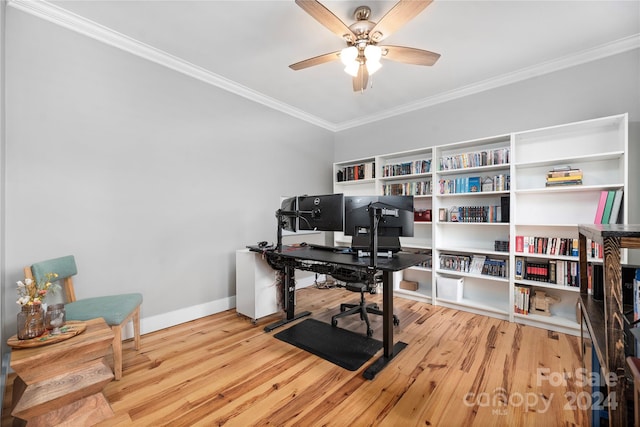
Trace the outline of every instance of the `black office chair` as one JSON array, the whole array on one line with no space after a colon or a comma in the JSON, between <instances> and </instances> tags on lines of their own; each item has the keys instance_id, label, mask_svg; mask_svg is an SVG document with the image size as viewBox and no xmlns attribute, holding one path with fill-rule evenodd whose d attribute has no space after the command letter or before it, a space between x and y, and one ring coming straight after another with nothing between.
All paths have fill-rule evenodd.
<instances>
[{"instance_id":1,"label":"black office chair","mask_svg":"<svg viewBox=\"0 0 640 427\"><path fill-rule=\"evenodd\" d=\"M348 291L360 293L360 301L357 303L342 303L340 306L340 313L332 316L332 326L336 327L338 324L338 318L360 313L361 320L365 321L367 328L367 336L372 336L374 331L371 327L368 314L383 315L383 312L377 304L375 303L367 305L365 299L365 293L371 291L371 290L367 282L351 282L347 281L345 287ZM394 325L399 325L399 318L393 313L393 321Z\"/></svg>"}]
</instances>

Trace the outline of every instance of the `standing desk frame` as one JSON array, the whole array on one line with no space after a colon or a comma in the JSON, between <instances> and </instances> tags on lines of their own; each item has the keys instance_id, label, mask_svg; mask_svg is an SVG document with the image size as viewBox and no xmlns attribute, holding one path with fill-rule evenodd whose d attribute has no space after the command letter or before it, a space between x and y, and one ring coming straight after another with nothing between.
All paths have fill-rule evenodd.
<instances>
[{"instance_id":1,"label":"standing desk frame","mask_svg":"<svg viewBox=\"0 0 640 427\"><path fill-rule=\"evenodd\" d=\"M337 252L304 246L282 246L281 250L273 249L264 250L253 246L248 249L263 253L271 266L281 271L284 277L283 286L286 319L267 326L264 331L269 332L278 327L310 314L310 312L295 313L295 270L299 269L328 274L338 269L350 271L360 275L374 274L378 271L382 272L383 294L383 355L365 370L363 376L368 379L373 379L407 344L403 342L394 343L393 330L393 273L418 264L428 259L428 255L420 254L397 253L390 257L377 257L375 268L370 266L370 258L359 258L356 254Z\"/></svg>"}]
</instances>

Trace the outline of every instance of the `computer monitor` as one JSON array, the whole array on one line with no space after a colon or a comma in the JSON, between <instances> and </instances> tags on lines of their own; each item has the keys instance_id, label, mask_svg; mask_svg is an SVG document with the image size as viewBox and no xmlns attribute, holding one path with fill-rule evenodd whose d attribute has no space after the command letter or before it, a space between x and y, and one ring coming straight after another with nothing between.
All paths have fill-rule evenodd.
<instances>
[{"instance_id":1,"label":"computer monitor","mask_svg":"<svg viewBox=\"0 0 640 427\"><path fill-rule=\"evenodd\" d=\"M377 228L378 236L387 237L412 237L414 233L414 229L413 196L386 196L346 196L344 199L345 210L344 221L344 231L345 235L354 236L369 234L370 223L369 208L374 207L381 208L382 215L378 223Z\"/></svg>"},{"instance_id":2,"label":"computer monitor","mask_svg":"<svg viewBox=\"0 0 640 427\"><path fill-rule=\"evenodd\" d=\"M344 195L341 193L337 194L317 195L310 195L298 196L297 201L298 219L298 230L305 230L330 231L342 231L344 219Z\"/></svg>"}]
</instances>

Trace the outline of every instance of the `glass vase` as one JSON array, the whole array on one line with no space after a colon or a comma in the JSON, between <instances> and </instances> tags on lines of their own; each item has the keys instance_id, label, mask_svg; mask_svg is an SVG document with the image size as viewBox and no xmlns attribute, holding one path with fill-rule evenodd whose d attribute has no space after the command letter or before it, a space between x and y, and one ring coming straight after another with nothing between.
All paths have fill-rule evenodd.
<instances>
[{"instance_id":1,"label":"glass vase","mask_svg":"<svg viewBox=\"0 0 640 427\"><path fill-rule=\"evenodd\" d=\"M59 303L59 304L48 305L45 317L45 323L46 329L50 330L50 335L57 335L61 333L60 328L64 326L66 322L66 317L65 308L64 304Z\"/></svg>"},{"instance_id":2,"label":"glass vase","mask_svg":"<svg viewBox=\"0 0 640 427\"><path fill-rule=\"evenodd\" d=\"M44 313L42 306L38 304L39 305L28 305L22 306L22 310L17 314L17 335L18 339L23 340L35 338L41 335L45 332Z\"/></svg>"}]
</instances>

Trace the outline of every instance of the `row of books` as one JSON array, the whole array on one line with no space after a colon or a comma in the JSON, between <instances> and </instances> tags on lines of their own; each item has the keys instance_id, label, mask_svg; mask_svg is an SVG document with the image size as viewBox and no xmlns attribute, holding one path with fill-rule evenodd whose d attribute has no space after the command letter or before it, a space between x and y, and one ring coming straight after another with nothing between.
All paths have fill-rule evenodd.
<instances>
[{"instance_id":1,"label":"row of books","mask_svg":"<svg viewBox=\"0 0 640 427\"><path fill-rule=\"evenodd\" d=\"M428 255L428 258L425 260L416 265L416 266L424 268L432 268L432 259L431 252L429 251L416 251L413 253Z\"/></svg>"},{"instance_id":2,"label":"row of books","mask_svg":"<svg viewBox=\"0 0 640 427\"><path fill-rule=\"evenodd\" d=\"M594 224L614 224L619 223L620 209L621 209L623 194L623 189L617 190L602 190L600 196L594 220Z\"/></svg>"},{"instance_id":3,"label":"row of books","mask_svg":"<svg viewBox=\"0 0 640 427\"><path fill-rule=\"evenodd\" d=\"M469 272L471 264L472 257L467 255L463 255L441 254L439 258L439 268L443 270L447 270L461 272Z\"/></svg>"},{"instance_id":4,"label":"row of books","mask_svg":"<svg viewBox=\"0 0 640 427\"><path fill-rule=\"evenodd\" d=\"M363 179L370 179L375 178L375 162L368 162L354 165L346 166L342 168L336 172L336 178L337 182L351 181Z\"/></svg>"},{"instance_id":5,"label":"row of books","mask_svg":"<svg viewBox=\"0 0 640 427\"><path fill-rule=\"evenodd\" d=\"M510 175L501 174L495 176L482 178L478 176L474 177L463 177L448 179L443 179L439 180L439 194L470 193L486 191L506 191L510 189ZM491 185L487 185L489 179Z\"/></svg>"},{"instance_id":6,"label":"row of books","mask_svg":"<svg viewBox=\"0 0 640 427\"><path fill-rule=\"evenodd\" d=\"M633 288L633 297L634 317L634 321L640 320L640 267L634 271L635 273L634 278L632 284Z\"/></svg>"},{"instance_id":7,"label":"row of books","mask_svg":"<svg viewBox=\"0 0 640 427\"><path fill-rule=\"evenodd\" d=\"M578 238L547 237L533 236L527 236L517 235L515 239L515 252L520 253L530 253L550 255L575 256L578 256L579 252Z\"/></svg>"},{"instance_id":8,"label":"row of books","mask_svg":"<svg viewBox=\"0 0 640 427\"><path fill-rule=\"evenodd\" d=\"M587 247L586 245L587 253L587 257L593 258L597 258L602 259L604 253L602 244L601 244L590 239L587 239Z\"/></svg>"},{"instance_id":9,"label":"row of books","mask_svg":"<svg viewBox=\"0 0 640 427\"><path fill-rule=\"evenodd\" d=\"M578 185L582 184L583 174L581 169L576 169L569 166L555 168L548 172L546 178L546 187L558 186L573 185Z\"/></svg>"},{"instance_id":10,"label":"row of books","mask_svg":"<svg viewBox=\"0 0 640 427\"><path fill-rule=\"evenodd\" d=\"M466 273L486 275L498 277L508 277L508 260L489 258L483 255L475 255L471 256L465 255L440 254L440 269Z\"/></svg>"},{"instance_id":11,"label":"row of books","mask_svg":"<svg viewBox=\"0 0 640 427\"><path fill-rule=\"evenodd\" d=\"M514 287L514 312L520 314L526 315L529 314L530 308L530 302L532 290L532 286L526 285L516 284Z\"/></svg>"},{"instance_id":12,"label":"row of books","mask_svg":"<svg viewBox=\"0 0 640 427\"><path fill-rule=\"evenodd\" d=\"M515 265L514 276L516 280L528 280L573 287L578 287L580 283L579 266L579 261L557 260L528 260L523 257L515 257Z\"/></svg>"},{"instance_id":13,"label":"row of books","mask_svg":"<svg viewBox=\"0 0 640 427\"><path fill-rule=\"evenodd\" d=\"M431 171L431 159L427 159L423 160L417 160L395 164L383 165L383 177L389 177L407 175L416 174L427 173Z\"/></svg>"},{"instance_id":14,"label":"row of books","mask_svg":"<svg viewBox=\"0 0 640 427\"><path fill-rule=\"evenodd\" d=\"M495 240L494 243L494 249L495 251L504 252L509 252L509 241L507 240Z\"/></svg>"},{"instance_id":15,"label":"row of books","mask_svg":"<svg viewBox=\"0 0 640 427\"><path fill-rule=\"evenodd\" d=\"M444 156L439 159L439 170L446 170L461 169L475 167L494 165L508 164L510 160L510 149L506 147L497 149L465 153L449 156Z\"/></svg>"},{"instance_id":16,"label":"row of books","mask_svg":"<svg viewBox=\"0 0 640 427\"><path fill-rule=\"evenodd\" d=\"M389 184L383 184L382 189L384 195L432 195L432 185L431 181L423 181L419 182L414 182L397 183Z\"/></svg>"},{"instance_id":17,"label":"row of books","mask_svg":"<svg viewBox=\"0 0 640 427\"><path fill-rule=\"evenodd\" d=\"M499 205L491 205L487 206L470 206L454 207L450 208L448 221L452 222L494 223L502 222L502 207Z\"/></svg>"}]
</instances>

